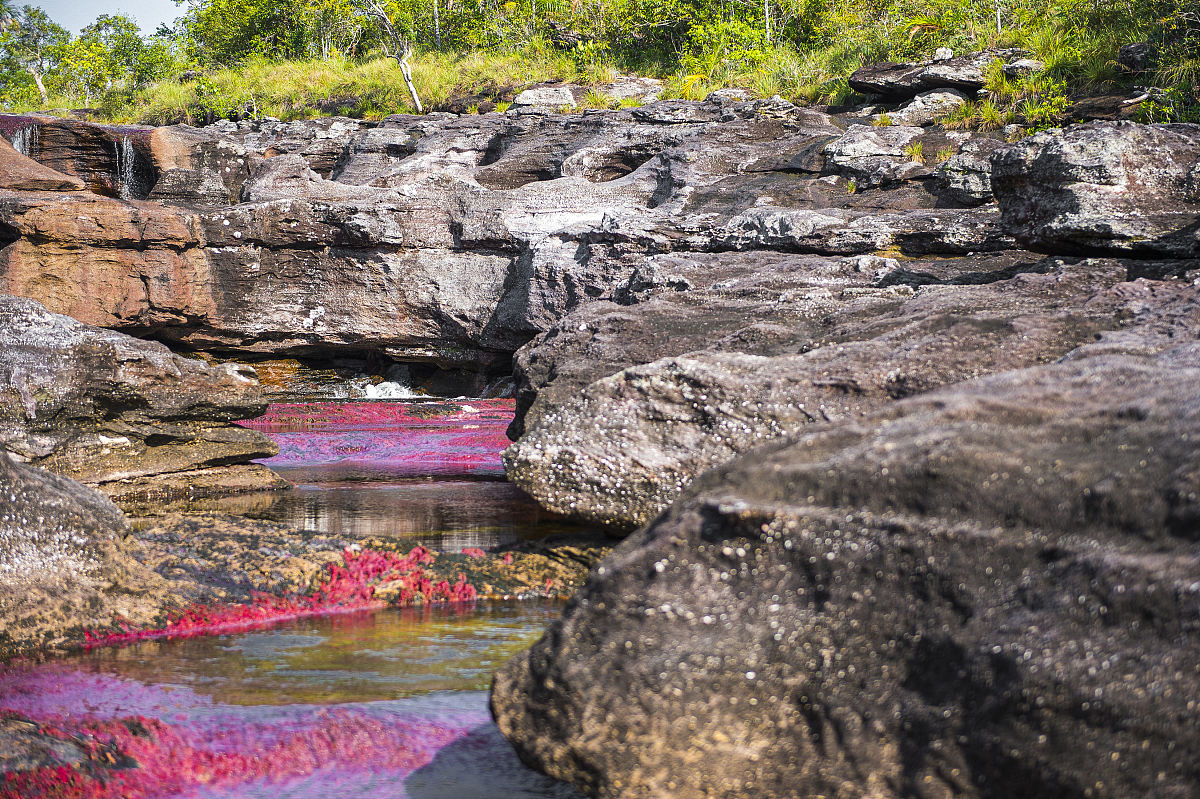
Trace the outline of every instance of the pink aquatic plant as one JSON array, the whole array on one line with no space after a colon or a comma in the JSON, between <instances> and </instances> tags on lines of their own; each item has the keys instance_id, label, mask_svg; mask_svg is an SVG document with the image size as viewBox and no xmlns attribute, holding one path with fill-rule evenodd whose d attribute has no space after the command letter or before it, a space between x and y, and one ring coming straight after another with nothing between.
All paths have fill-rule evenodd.
<instances>
[{"instance_id":1,"label":"pink aquatic plant","mask_svg":"<svg viewBox=\"0 0 1200 799\"><path fill-rule=\"evenodd\" d=\"M437 750L465 734L466 728L411 720L394 722L345 709L335 709L321 715L317 723L300 725L281 737L272 725L249 725L241 731L239 746L213 749L203 737L184 727L145 717L131 717L111 721L38 725L43 735L68 741L83 750L85 762L78 767L54 766L4 774L0 781L0 799L145 799L175 795L195 786L217 788L259 781L279 783L311 775L332 765L342 770L410 771L426 764Z\"/></svg>"},{"instance_id":2,"label":"pink aquatic plant","mask_svg":"<svg viewBox=\"0 0 1200 799\"><path fill-rule=\"evenodd\" d=\"M89 630L84 632L85 646L90 647L112 645L152 639L189 637L236 632L275 624L282 621L316 615L380 608L388 604L375 598L376 587L385 583L397 594L397 604L410 604L417 601L458 603L476 600L477 592L462 573L454 584L444 580L435 583L421 568L434 560L434 555L426 548L417 545L406 555L376 550L342 551L343 564L329 563L324 581L311 594L279 596L257 593L249 604L217 605L196 604L170 615L163 627L141 630L123 622L109 630Z\"/></svg>"}]
</instances>

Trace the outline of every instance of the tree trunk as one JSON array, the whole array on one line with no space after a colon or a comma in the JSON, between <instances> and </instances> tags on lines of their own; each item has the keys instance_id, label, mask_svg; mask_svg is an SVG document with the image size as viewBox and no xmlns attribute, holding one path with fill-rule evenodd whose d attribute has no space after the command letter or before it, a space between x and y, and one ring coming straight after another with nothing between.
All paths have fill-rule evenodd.
<instances>
[{"instance_id":1,"label":"tree trunk","mask_svg":"<svg viewBox=\"0 0 1200 799\"><path fill-rule=\"evenodd\" d=\"M35 68L30 68L29 71L34 80L40 96L41 100L44 104L48 102L48 95L41 75Z\"/></svg>"},{"instance_id":2,"label":"tree trunk","mask_svg":"<svg viewBox=\"0 0 1200 799\"><path fill-rule=\"evenodd\" d=\"M439 4L439 0L433 0L433 9L436 47L440 50L442 43L440 27Z\"/></svg>"},{"instance_id":3,"label":"tree trunk","mask_svg":"<svg viewBox=\"0 0 1200 799\"><path fill-rule=\"evenodd\" d=\"M402 56L394 56L399 65L407 88L414 105L417 114L424 114L423 108L413 82L410 67L407 62L411 54L411 51L405 51Z\"/></svg>"}]
</instances>

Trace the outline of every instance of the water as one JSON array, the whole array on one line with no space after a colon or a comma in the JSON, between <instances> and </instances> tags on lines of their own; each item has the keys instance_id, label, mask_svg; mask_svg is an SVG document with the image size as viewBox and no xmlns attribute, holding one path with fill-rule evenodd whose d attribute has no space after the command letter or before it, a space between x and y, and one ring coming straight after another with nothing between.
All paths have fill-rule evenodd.
<instances>
[{"instance_id":1,"label":"water","mask_svg":"<svg viewBox=\"0 0 1200 799\"><path fill-rule=\"evenodd\" d=\"M245 634L141 644L119 649L103 649L37 666L14 666L0 676L0 706L34 719L65 724L110 721L138 716L158 722L150 741L133 741L142 768L121 775L130 782L122 795L156 797L324 797L337 795L375 797L512 797L577 797L571 789L524 768L488 718L486 689L493 671L518 650L530 644L561 608L552 603L481 603L478 607L408 609L310 619Z\"/></svg>"},{"instance_id":2,"label":"water","mask_svg":"<svg viewBox=\"0 0 1200 799\"><path fill-rule=\"evenodd\" d=\"M372 799L581 799L571 788L525 768L489 718L486 693L495 669L533 642L562 608L558 603L525 601L356 612L297 620L250 632L103 648L43 663L0 666L0 708L74 733L89 730L138 763L138 768L113 768L91 777L81 795L145 799L322 799L329 797L368 797ZM503 481L500 454L514 406L512 400L286 403L271 406L266 416L246 423L277 440L281 454L264 462L298 485L292 490L213 500L206 507L336 534L401 537L450 551L542 535L553 529L529 498Z\"/></svg>"},{"instance_id":3,"label":"water","mask_svg":"<svg viewBox=\"0 0 1200 799\"><path fill-rule=\"evenodd\" d=\"M292 490L259 493L188 503L187 508L237 514L337 536L399 538L437 550L458 552L465 547L487 548L537 538L565 529L556 517L541 510L528 495L503 480L502 450L510 443L504 433L515 409L513 400L428 400L407 402L333 402L281 403L272 405L265 416L243 423L269 435L280 445L280 454L262 462L296 485Z\"/></svg>"},{"instance_id":4,"label":"water","mask_svg":"<svg viewBox=\"0 0 1200 799\"><path fill-rule=\"evenodd\" d=\"M139 196L135 169L136 165L136 151L130 136L122 136L116 143L116 179L119 197L125 201Z\"/></svg>"},{"instance_id":5,"label":"water","mask_svg":"<svg viewBox=\"0 0 1200 799\"><path fill-rule=\"evenodd\" d=\"M36 125L31 125L17 130L12 134L11 141L13 146L18 152L27 157L33 157L37 150L40 136L39 129Z\"/></svg>"}]
</instances>

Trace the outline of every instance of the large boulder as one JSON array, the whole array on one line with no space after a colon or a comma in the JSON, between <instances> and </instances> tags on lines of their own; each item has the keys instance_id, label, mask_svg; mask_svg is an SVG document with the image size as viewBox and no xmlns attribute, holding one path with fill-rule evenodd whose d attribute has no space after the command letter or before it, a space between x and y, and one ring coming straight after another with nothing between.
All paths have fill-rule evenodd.
<instances>
[{"instance_id":1,"label":"large boulder","mask_svg":"<svg viewBox=\"0 0 1200 799\"><path fill-rule=\"evenodd\" d=\"M177 486L175 491L193 495L222 491L222 480L228 478L241 489L279 486L279 477L249 461L277 453L277 447L265 436L232 423L261 414L267 407L253 369L232 364L214 366L172 354L165 346L83 324L49 311L32 300L0 296L0 441L3 452L80 481L96 485L114 496L155 493L157 483ZM229 473L213 467L237 466Z\"/></svg>"},{"instance_id":2,"label":"large boulder","mask_svg":"<svg viewBox=\"0 0 1200 799\"><path fill-rule=\"evenodd\" d=\"M1200 253L1200 126L1187 124L1167 125L1143 125L1132 123L1094 123L1060 130L1042 132L992 156L992 185L1006 225L1025 245L1051 252L1119 252L1154 257L1197 257Z\"/></svg>"},{"instance_id":3,"label":"large boulder","mask_svg":"<svg viewBox=\"0 0 1200 799\"><path fill-rule=\"evenodd\" d=\"M650 521L699 475L768 440L791 435L813 424L865 414L902 398L973 377L1053 360L1105 330L1113 330L1146 313L1146 301L1188 303L1196 292L1189 286L1128 281L1129 267L1112 261L1026 263L993 272L964 273L979 263L967 258L956 275L946 263L909 263L866 258L842 261L843 277L829 264L822 276L811 263L761 264L777 287L793 269L792 286L767 300L753 296L767 287L766 275L717 290L672 292L647 303L617 310L597 304L579 311L518 355L520 438L504 455L508 478L555 512L625 530Z\"/></svg>"},{"instance_id":4,"label":"large boulder","mask_svg":"<svg viewBox=\"0 0 1200 799\"><path fill-rule=\"evenodd\" d=\"M1200 678L1193 655L1200 647L1200 400L1200 348L1195 339L1197 303L1186 309L1164 303L1154 318L1080 348L1058 363L999 374L909 398L865 418L820 425L771 447L757 449L698 480L684 498L604 560L542 639L496 674L492 713L524 761L597 797L1046 797L1195 796L1200 790L1200 730L1193 721Z\"/></svg>"},{"instance_id":5,"label":"large boulder","mask_svg":"<svg viewBox=\"0 0 1200 799\"><path fill-rule=\"evenodd\" d=\"M124 540L130 529L124 515L103 495L74 481L40 469L13 462L7 453L0 449L0 496L5 510L0 515L0 658L34 649L60 647L82 641L82 631L109 626L122 619L134 624L148 624L156 618L165 600L166 581L133 559Z\"/></svg>"}]
</instances>

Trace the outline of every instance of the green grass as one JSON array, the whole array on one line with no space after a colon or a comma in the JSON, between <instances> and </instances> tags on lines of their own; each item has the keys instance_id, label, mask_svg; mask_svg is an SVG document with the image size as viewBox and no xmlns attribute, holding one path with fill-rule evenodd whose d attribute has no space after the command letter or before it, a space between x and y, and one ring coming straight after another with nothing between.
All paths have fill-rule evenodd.
<instances>
[{"instance_id":1,"label":"green grass","mask_svg":"<svg viewBox=\"0 0 1200 799\"><path fill-rule=\"evenodd\" d=\"M992 129L1016 122L1034 129L1062 122L1071 97L1086 92L1131 90L1135 84L1153 84L1167 90L1163 100L1146 112L1154 119L1185 119L1183 109L1200 109L1200 32L1179 9L1181 0L1044 0L1007 8L1004 31L997 35L989 9L961 0L934 0L916 17L903 0L888 0L908 14L880 15L875 4L853 0L832 0L812 7L795 42L720 50L706 41L690 41L673 54L609 51L606 45L585 52L557 49L536 35L515 48L454 53L421 51L412 60L414 81L427 109L455 96L482 94L496 97L500 91L554 78L593 87L622 72L658 77L664 81L663 99L702 99L718 88L742 88L759 97L780 96L798 103L841 105L864 100L849 88L846 77L861 65L884 59L911 60L929 57L938 46L951 46L958 54L996 45L1023 47L1046 65L1043 73L1018 77L1005 76L998 61L986 69L987 99L967 104L941 120L948 128ZM293 119L341 114L370 118L413 111L396 63L377 54L357 60L272 61L254 58L235 67L209 70L193 81L163 80L134 92L113 91L97 103L99 119L161 123L254 115ZM1144 39L1159 43L1160 58L1148 75L1126 75L1114 61L1119 45ZM617 102L593 88L582 104L585 109L636 105L636 101ZM80 98L52 97L47 105L17 105L7 110L30 111L80 106Z\"/></svg>"}]
</instances>

